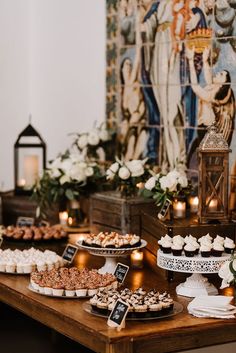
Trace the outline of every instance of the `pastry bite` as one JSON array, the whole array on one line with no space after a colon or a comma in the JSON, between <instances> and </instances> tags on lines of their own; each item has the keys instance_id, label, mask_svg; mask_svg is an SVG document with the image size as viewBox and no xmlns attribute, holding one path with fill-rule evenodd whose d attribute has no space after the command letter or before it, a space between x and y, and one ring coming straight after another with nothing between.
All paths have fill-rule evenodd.
<instances>
[{"instance_id":1,"label":"pastry bite","mask_svg":"<svg viewBox=\"0 0 236 353\"><path fill-rule=\"evenodd\" d=\"M120 234L116 232L101 232L96 235L97 234L90 234L84 239L82 244L86 246L89 246L97 248L106 248L110 249L127 248L137 247L140 246L141 242L140 237L135 234Z\"/></svg>"},{"instance_id":2,"label":"pastry bite","mask_svg":"<svg viewBox=\"0 0 236 353\"><path fill-rule=\"evenodd\" d=\"M142 288L138 288L137 290L133 291L127 288L119 290L100 290L90 299L90 303L93 311L100 313L107 316L112 311L117 300L120 299L124 301L129 305L129 309L127 317L134 318L157 317L168 313L173 311L174 304L173 300L167 292L160 293L155 290L146 291Z\"/></svg>"}]
</instances>

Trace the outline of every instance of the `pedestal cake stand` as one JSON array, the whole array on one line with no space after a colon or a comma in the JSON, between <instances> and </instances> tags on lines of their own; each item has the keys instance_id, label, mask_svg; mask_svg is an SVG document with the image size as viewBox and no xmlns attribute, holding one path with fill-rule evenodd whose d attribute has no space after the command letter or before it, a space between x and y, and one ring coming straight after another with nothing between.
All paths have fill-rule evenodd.
<instances>
[{"instance_id":1,"label":"pedestal cake stand","mask_svg":"<svg viewBox=\"0 0 236 353\"><path fill-rule=\"evenodd\" d=\"M76 243L78 247L88 251L91 255L100 256L105 257L105 262L104 266L100 268L98 272L102 274L107 273L114 273L114 271L117 265L118 259L120 257L127 256L131 254L134 250L138 250L143 248L146 247L147 243L146 241L142 239L141 242L140 246L136 247L124 248L100 248L88 246L83 245L82 242L84 241L79 241Z\"/></svg>"},{"instance_id":2,"label":"pedestal cake stand","mask_svg":"<svg viewBox=\"0 0 236 353\"><path fill-rule=\"evenodd\" d=\"M224 253L221 257L209 257L205 258L199 255L195 255L194 257L178 256L174 256L171 254L166 254L159 250L158 249L157 258L157 265L162 268L170 271L186 273L192 273L192 275L186 279L186 281L180 284L176 288L176 294L188 297L195 297L199 295L218 295L218 290L213 284L209 283L207 278L201 274L211 274L218 273L221 266L224 262L230 258L230 255Z\"/></svg>"}]
</instances>

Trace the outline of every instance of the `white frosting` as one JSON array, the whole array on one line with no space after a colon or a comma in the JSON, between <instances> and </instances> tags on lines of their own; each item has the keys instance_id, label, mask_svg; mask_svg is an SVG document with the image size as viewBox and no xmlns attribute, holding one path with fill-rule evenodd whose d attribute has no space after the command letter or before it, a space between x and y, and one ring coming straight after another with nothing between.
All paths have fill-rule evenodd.
<instances>
[{"instance_id":1,"label":"white frosting","mask_svg":"<svg viewBox=\"0 0 236 353\"><path fill-rule=\"evenodd\" d=\"M223 244L224 242L224 238L218 235L217 235L215 239L214 240L214 244L215 242Z\"/></svg>"},{"instance_id":2,"label":"white frosting","mask_svg":"<svg viewBox=\"0 0 236 353\"><path fill-rule=\"evenodd\" d=\"M177 235L173 237L173 243L176 243L184 245L185 242L183 237L179 235Z\"/></svg>"},{"instance_id":3,"label":"white frosting","mask_svg":"<svg viewBox=\"0 0 236 353\"><path fill-rule=\"evenodd\" d=\"M189 251L194 251L197 249L194 247L195 246L190 243L188 243L184 246L184 250Z\"/></svg>"},{"instance_id":4,"label":"white frosting","mask_svg":"<svg viewBox=\"0 0 236 353\"><path fill-rule=\"evenodd\" d=\"M182 244L178 244L177 241L175 244L174 242L171 248L173 249L171 250L182 250Z\"/></svg>"},{"instance_id":5,"label":"white frosting","mask_svg":"<svg viewBox=\"0 0 236 353\"><path fill-rule=\"evenodd\" d=\"M213 247L209 244L202 244L200 247L200 251L203 252L210 252L212 248Z\"/></svg>"},{"instance_id":6,"label":"white frosting","mask_svg":"<svg viewBox=\"0 0 236 353\"><path fill-rule=\"evenodd\" d=\"M224 251L224 249L223 245L218 242L217 242L213 244L213 249L217 251Z\"/></svg>"},{"instance_id":7,"label":"white frosting","mask_svg":"<svg viewBox=\"0 0 236 353\"><path fill-rule=\"evenodd\" d=\"M172 242L168 240L163 240L161 245L165 248L170 248L172 246Z\"/></svg>"}]
</instances>

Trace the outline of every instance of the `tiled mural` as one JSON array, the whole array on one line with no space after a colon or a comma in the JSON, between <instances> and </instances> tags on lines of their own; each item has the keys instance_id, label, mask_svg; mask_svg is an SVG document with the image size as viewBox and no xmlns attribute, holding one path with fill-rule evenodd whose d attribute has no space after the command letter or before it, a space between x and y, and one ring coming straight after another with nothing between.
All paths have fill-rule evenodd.
<instances>
[{"instance_id":1,"label":"tiled mural","mask_svg":"<svg viewBox=\"0 0 236 353\"><path fill-rule=\"evenodd\" d=\"M236 70L236 0L107 0L107 118L111 126L118 125L120 148L126 159L148 157L159 164L164 169L172 169L178 162L184 162L192 176L197 175L197 166L196 149L204 135L207 127L215 120L217 125L232 149L230 160L230 169L232 177L236 175L236 143L235 120ZM235 176L230 182L236 194Z\"/></svg>"}]
</instances>

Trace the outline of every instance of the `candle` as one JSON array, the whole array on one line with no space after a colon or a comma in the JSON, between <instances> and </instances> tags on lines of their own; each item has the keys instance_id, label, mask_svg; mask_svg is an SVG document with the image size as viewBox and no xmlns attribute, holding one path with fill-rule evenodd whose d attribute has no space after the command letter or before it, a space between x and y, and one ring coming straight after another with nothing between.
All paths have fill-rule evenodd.
<instances>
[{"instance_id":1,"label":"candle","mask_svg":"<svg viewBox=\"0 0 236 353\"><path fill-rule=\"evenodd\" d=\"M173 203L173 212L174 218L185 218L186 214L186 202L184 201L175 200Z\"/></svg>"},{"instance_id":2,"label":"candle","mask_svg":"<svg viewBox=\"0 0 236 353\"><path fill-rule=\"evenodd\" d=\"M36 155L25 155L24 157L24 161L23 166L24 170L25 188L28 189L32 187L36 181L38 177L39 173L39 157Z\"/></svg>"},{"instance_id":3,"label":"candle","mask_svg":"<svg viewBox=\"0 0 236 353\"><path fill-rule=\"evenodd\" d=\"M23 188L24 187L26 183L25 178L24 180L23 178L19 180L18 185L18 186Z\"/></svg>"},{"instance_id":4,"label":"candle","mask_svg":"<svg viewBox=\"0 0 236 353\"><path fill-rule=\"evenodd\" d=\"M217 199L212 199L209 204L209 211L212 212L216 212L217 211L217 207L218 203Z\"/></svg>"},{"instance_id":5,"label":"candle","mask_svg":"<svg viewBox=\"0 0 236 353\"><path fill-rule=\"evenodd\" d=\"M192 196L189 198L190 212L193 213L197 213L198 211L199 200L197 196Z\"/></svg>"},{"instance_id":6,"label":"candle","mask_svg":"<svg viewBox=\"0 0 236 353\"><path fill-rule=\"evenodd\" d=\"M60 223L61 225L65 225L67 224L68 214L66 211L62 211L64 212L59 212L59 217Z\"/></svg>"},{"instance_id":7,"label":"candle","mask_svg":"<svg viewBox=\"0 0 236 353\"><path fill-rule=\"evenodd\" d=\"M135 268L139 269L143 268L143 252L136 250L134 250L131 254L131 264L133 268Z\"/></svg>"}]
</instances>

